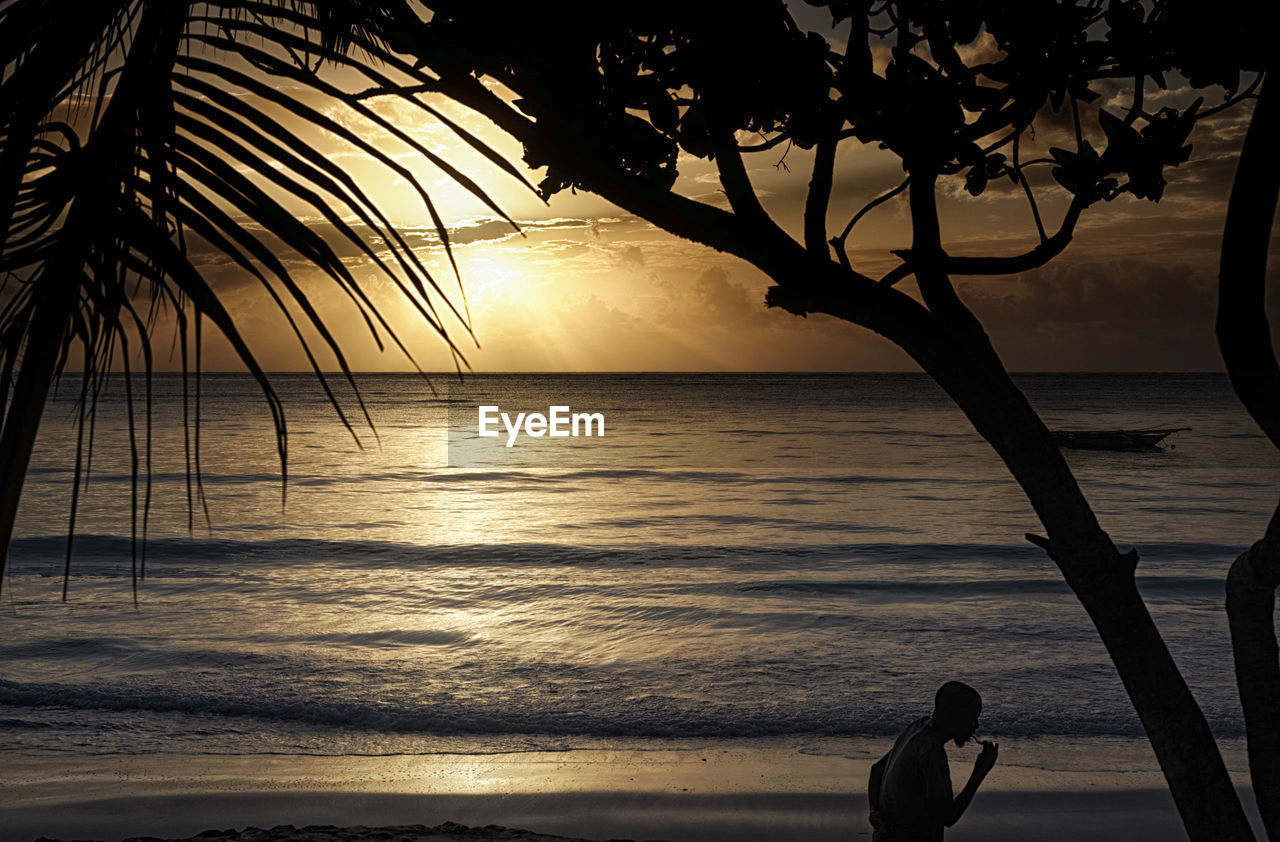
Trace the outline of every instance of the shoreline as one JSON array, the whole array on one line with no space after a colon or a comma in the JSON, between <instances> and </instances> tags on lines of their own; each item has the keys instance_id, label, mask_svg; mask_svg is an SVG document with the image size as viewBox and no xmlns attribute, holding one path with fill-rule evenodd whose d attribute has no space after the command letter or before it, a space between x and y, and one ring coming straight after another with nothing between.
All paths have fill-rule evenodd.
<instances>
[{"instance_id":1,"label":"shoreline","mask_svg":"<svg viewBox=\"0 0 1280 842\"><path fill-rule=\"evenodd\" d=\"M407 839L448 822L475 827L496 825L563 837L591 839L661 839L673 842L799 839L826 841L870 839L864 789L869 766L888 746L884 739L792 741L722 740L491 754L440 754L369 756L249 755L9 755L0 784L0 842L29 842L35 838L116 840L131 837L189 838L206 831L283 826L398 827ZM1177 814L1144 741L1117 739L1046 739L1013 741L1001 747L1001 760L962 821L946 835L950 842L1093 839L1097 842L1152 842L1183 837ZM962 784L976 749L952 752L952 782ZM1233 773L1244 769L1239 745L1223 746ZM294 830L255 838L305 841L319 838ZM532 836L435 836L422 839L537 838ZM1248 809L1254 813L1251 792L1241 789Z\"/></svg>"}]
</instances>

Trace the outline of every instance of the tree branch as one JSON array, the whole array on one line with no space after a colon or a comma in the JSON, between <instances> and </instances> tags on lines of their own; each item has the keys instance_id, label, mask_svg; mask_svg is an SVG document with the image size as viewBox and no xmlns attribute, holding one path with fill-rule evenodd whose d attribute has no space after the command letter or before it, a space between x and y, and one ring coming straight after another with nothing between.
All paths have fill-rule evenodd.
<instances>
[{"instance_id":1,"label":"tree branch","mask_svg":"<svg viewBox=\"0 0 1280 842\"><path fill-rule=\"evenodd\" d=\"M903 192L910 183L910 175L894 188L870 201L854 215L838 237L832 239L831 244L834 248L838 257L843 265L848 266L848 258L846 248L847 240L856 224L868 213L875 208Z\"/></svg>"},{"instance_id":2,"label":"tree branch","mask_svg":"<svg viewBox=\"0 0 1280 842\"><path fill-rule=\"evenodd\" d=\"M822 267L812 271L812 264L792 264L785 276L776 277L780 284L769 288L765 302L767 307L776 307L803 317L816 313L827 315L862 326L893 341L928 368L946 359L936 319L923 305L902 292L865 283L866 278L828 261Z\"/></svg>"},{"instance_id":3,"label":"tree branch","mask_svg":"<svg viewBox=\"0 0 1280 842\"><path fill-rule=\"evenodd\" d=\"M1279 79L1267 79L1245 137L1227 209L1220 263L1218 310L1216 329L1219 344L1233 387L1251 416L1276 447L1280 449L1280 371L1271 342L1271 333L1265 309L1266 275L1270 236L1280 189L1280 160L1273 154L1280 137Z\"/></svg>"},{"instance_id":4,"label":"tree branch","mask_svg":"<svg viewBox=\"0 0 1280 842\"><path fill-rule=\"evenodd\" d=\"M1237 95L1206 111L1197 114L1197 121L1206 119L1247 99L1257 99L1255 92L1265 76L1259 72L1246 88Z\"/></svg>"},{"instance_id":5,"label":"tree branch","mask_svg":"<svg viewBox=\"0 0 1280 842\"><path fill-rule=\"evenodd\" d=\"M872 3L867 0L862 0L850 15L850 32L843 65L841 69L841 81L846 84L858 76L873 72L873 59L871 51L871 9Z\"/></svg>"},{"instance_id":6,"label":"tree branch","mask_svg":"<svg viewBox=\"0 0 1280 842\"><path fill-rule=\"evenodd\" d=\"M1136 121L1138 117L1145 115L1143 108L1145 89L1145 75L1139 71L1134 78L1134 87L1131 104L1123 121L1125 126L1132 126Z\"/></svg>"},{"instance_id":7,"label":"tree branch","mask_svg":"<svg viewBox=\"0 0 1280 842\"><path fill-rule=\"evenodd\" d=\"M804 235L806 248L811 255L825 259L829 257L826 229L826 218L832 189L837 141L834 132L822 137L816 145L813 172L810 182L804 213Z\"/></svg>"},{"instance_id":8,"label":"tree branch","mask_svg":"<svg viewBox=\"0 0 1280 842\"><path fill-rule=\"evenodd\" d=\"M926 304L932 312L945 316L957 311L957 305L962 308L947 274L946 264L947 256L942 244L938 211L936 201L936 172L927 171L912 171L908 190L913 236L910 254L917 283Z\"/></svg>"},{"instance_id":9,"label":"tree branch","mask_svg":"<svg viewBox=\"0 0 1280 842\"><path fill-rule=\"evenodd\" d=\"M1017 175L1031 209L1041 244L1046 242L1047 236L1033 191L1023 172L1023 168L1020 162L1020 142L1021 132L1016 132L1013 137L1012 154L1012 166Z\"/></svg>"},{"instance_id":10,"label":"tree branch","mask_svg":"<svg viewBox=\"0 0 1280 842\"><path fill-rule=\"evenodd\" d=\"M877 281L878 285L887 287L891 287L899 281L909 277L913 272L909 250L901 250L898 255L903 258L903 262L896 267Z\"/></svg>"},{"instance_id":11,"label":"tree branch","mask_svg":"<svg viewBox=\"0 0 1280 842\"><path fill-rule=\"evenodd\" d=\"M1075 227L1086 203L1077 196L1068 208L1059 231L1028 251L1020 255L1003 257L981 257L947 256L943 264L947 273L954 275L1007 275L1031 270L1044 265L1063 251L1072 239ZM879 283L883 285L891 285L915 272L913 251L905 255L903 263L881 279Z\"/></svg>"},{"instance_id":12,"label":"tree branch","mask_svg":"<svg viewBox=\"0 0 1280 842\"><path fill-rule=\"evenodd\" d=\"M590 143L591 133L575 130L559 121L556 114L541 115L536 121L515 110L465 70L465 64L450 65L444 61L450 50L444 49L433 55L435 69L440 72L440 91L494 122L499 128L526 145L526 157L575 174L587 189L673 234L743 258L773 277L789 277L805 262L802 247L767 216L754 193L733 138L722 133L715 148L718 168L735 213L679 195L619 168ZM548 94L526 79L505 78L503 83L516 94L545 101ZM870 287L871 279L851 271L851 278Z\"/></svg>"},{"instance_id":13,"label":"tree branch","mask_svg":"<svg viewBox=\"0 0 1280 842\"><path fill-rule=\"evenodd\" d=\"M791 139L789 133L783 133L763 141L761 143L748 146L739 145L738 150L743 153L750 153L766 151L775 147Z\"/></svg>"},{"instance_id":14,"label":"tree branch","mask_svg":"<svg viewBox=\"0 0 1280 842\"><path fill-rule=\"evenodd\" d=\"M712 150L722 186L734 213L745 217L768 218L751 183L731 129L726 127L716 119L713 108L707 108Z\"/></svg>"}]
</instances>

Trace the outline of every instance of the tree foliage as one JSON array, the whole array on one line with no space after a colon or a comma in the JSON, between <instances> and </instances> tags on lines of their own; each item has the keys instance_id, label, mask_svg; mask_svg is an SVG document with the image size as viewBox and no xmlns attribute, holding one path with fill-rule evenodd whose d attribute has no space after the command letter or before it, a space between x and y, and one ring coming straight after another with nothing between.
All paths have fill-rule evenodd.
<instances>
[{"instance_id":1,"label":"tree foliage","mask_svg":"<svg viewBox=\"0 0 1280 842\"><path fill-rule=\"evenodd\" d=\"M344 424L351 426L323 371L334 363L354 388L344 350L291 265L301 261L350 301L375 341L410 353L340 254L344 246L364 256L463 362L446 326L452 321L470 330L467 317L361 184L332 155L333 143L374 160L387 178L401 178L416 193L441 242L449 248L447 225L423 182L393 154L364 137L358 123L387 132L503 216L501 209L470 177L327 77L335 66L384 83L380 69L392 55L387 35L415 21L404 5L360 2L161 2L157 0L11 0L0 5L0 280L0 388L5 414L0 440L0 470L6 492L0 500L0 546L7 546L23 474L50 381L69 365L81 368L80 449L92 448L94 399L113 367L129 373L140 359L148 391L161 318L176 319L182 371L198 368L205 320L223 336L260 384L272 412L282 470L288 462L284 411L247 338L194 258L196 244L216 250L253 280L291 329ZM443 121L458 138L522 181L517 169L421 99L409 99L421 118ZM133 466L150 463L149 436L134 432L133 393L129 395ZM328 242L299 216L328 221L340 242ZM188 441L189 476L199 477L198 435ZM149 393L139 399L150 424ZM83 480L78 453L76 491Z\"/></svg>"}]
</instances>

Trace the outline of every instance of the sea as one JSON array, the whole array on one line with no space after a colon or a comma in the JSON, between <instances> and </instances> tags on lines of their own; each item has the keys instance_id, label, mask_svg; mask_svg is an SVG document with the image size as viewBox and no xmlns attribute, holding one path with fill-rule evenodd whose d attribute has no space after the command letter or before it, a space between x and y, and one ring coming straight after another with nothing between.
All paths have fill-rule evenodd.
<instances>
[{"instance_id":1,"label":"sea","mask_svg":"<svg viewBox=\"0 0 1280 842\"><path fill-rule=\"evenodd\" d=\"M252 377L207 373L199 382L199 472L195 472L195 384L173 374L107 381L94 406L91 444L77 435L82 404L78 374L67 376L49 405L29 473L0 600L0 753L25 755L234 754L369 755L425 752L555 750L621 741L636 745L719 739L805 742L889 737L929 709L935 687L952 678L974 685L986 699L979 735L1000 739L1141 737L1141 728L1089 620L1050 560L1023 537L1042 528L1002 463L940 390L923 375L803 374L356 375L362 407L340 376L332 386L339 413L311 374L272 377L287 426L287 480L283 477L270 408ZM1230 741L1243 735L1223 606L1223 579L1233 559L1261 535L1280 490L1280 460L1218 374L1043 374L1015 378L1052 429L1184 428L1154 452L1065 452L1101 522L1122 549L1138 549L1140 590L1217 735ZM479 437L478 407L548 415L554 405L602 416L603 435ZM82 468L72 542L67 544L79 446Z\"/></svg>"}]
</instances>

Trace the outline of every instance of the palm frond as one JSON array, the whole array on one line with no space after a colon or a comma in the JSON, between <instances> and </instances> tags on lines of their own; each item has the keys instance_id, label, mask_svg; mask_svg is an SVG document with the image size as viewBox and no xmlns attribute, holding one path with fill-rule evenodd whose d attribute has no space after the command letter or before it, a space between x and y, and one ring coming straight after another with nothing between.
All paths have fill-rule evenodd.
<instances>
[{"instance_id":1,"label":"palm frond","mask_svg":"<svg viewBox=\"0 0 1280 842\"><path fill-rule=\"evenodd\" d=\"M347 122L376 129L436 168L508 222L515 224L473 178L373 108L364 92L343 87L333 69L394 94L394 72L420 85L427 74L406 64L392 48L397 30L416 19L408 4L352 0L177 3L160 0L111 0L90 4L61 0L13 0L0 4L0 272L7 298L0 312L0 390L5 415L0 431L0 482L19 489L50 379L60 376L74 345L80 344L82 372L72 531L82 483L89 481L94 436L95 401L113 367L125 374L132 465L149 476L153 341L162 317L172 313L182 368L189 513L199 504L209 516L200 478L199 381L202 324L209 321L257 381L272 414L282 475L282 503L287 485L287 429L283 406L249 341L193 258L195 244L216 250L253 280L290 328L338 416L359 444L359 437L324 370L328 358L352 392L363 421L373 428L342 345L284 255L299 259L347 299L380 349L388 342L421 369L405 343L340 255L337 241L361 256L409 302L420 321L443 341L459 367L467 361L448 329L455 323L474 338L466 308L458 308L386 213L324 147L339 146L364 156L415 191L455 276L459 273L443 214L415 173ZM526 187L534 189L508 161L420 96L399 96ZM135 536L144 547L151 491L134 481ZM0 503L0 546L7 550L18 494L8 492ZM142 361L143 395L132 394L133 361ZM336 241L323 237L299 216L326 222ZM135 429L134 399L143 403L143 429Z\"/></svg>"}]
</instances>

